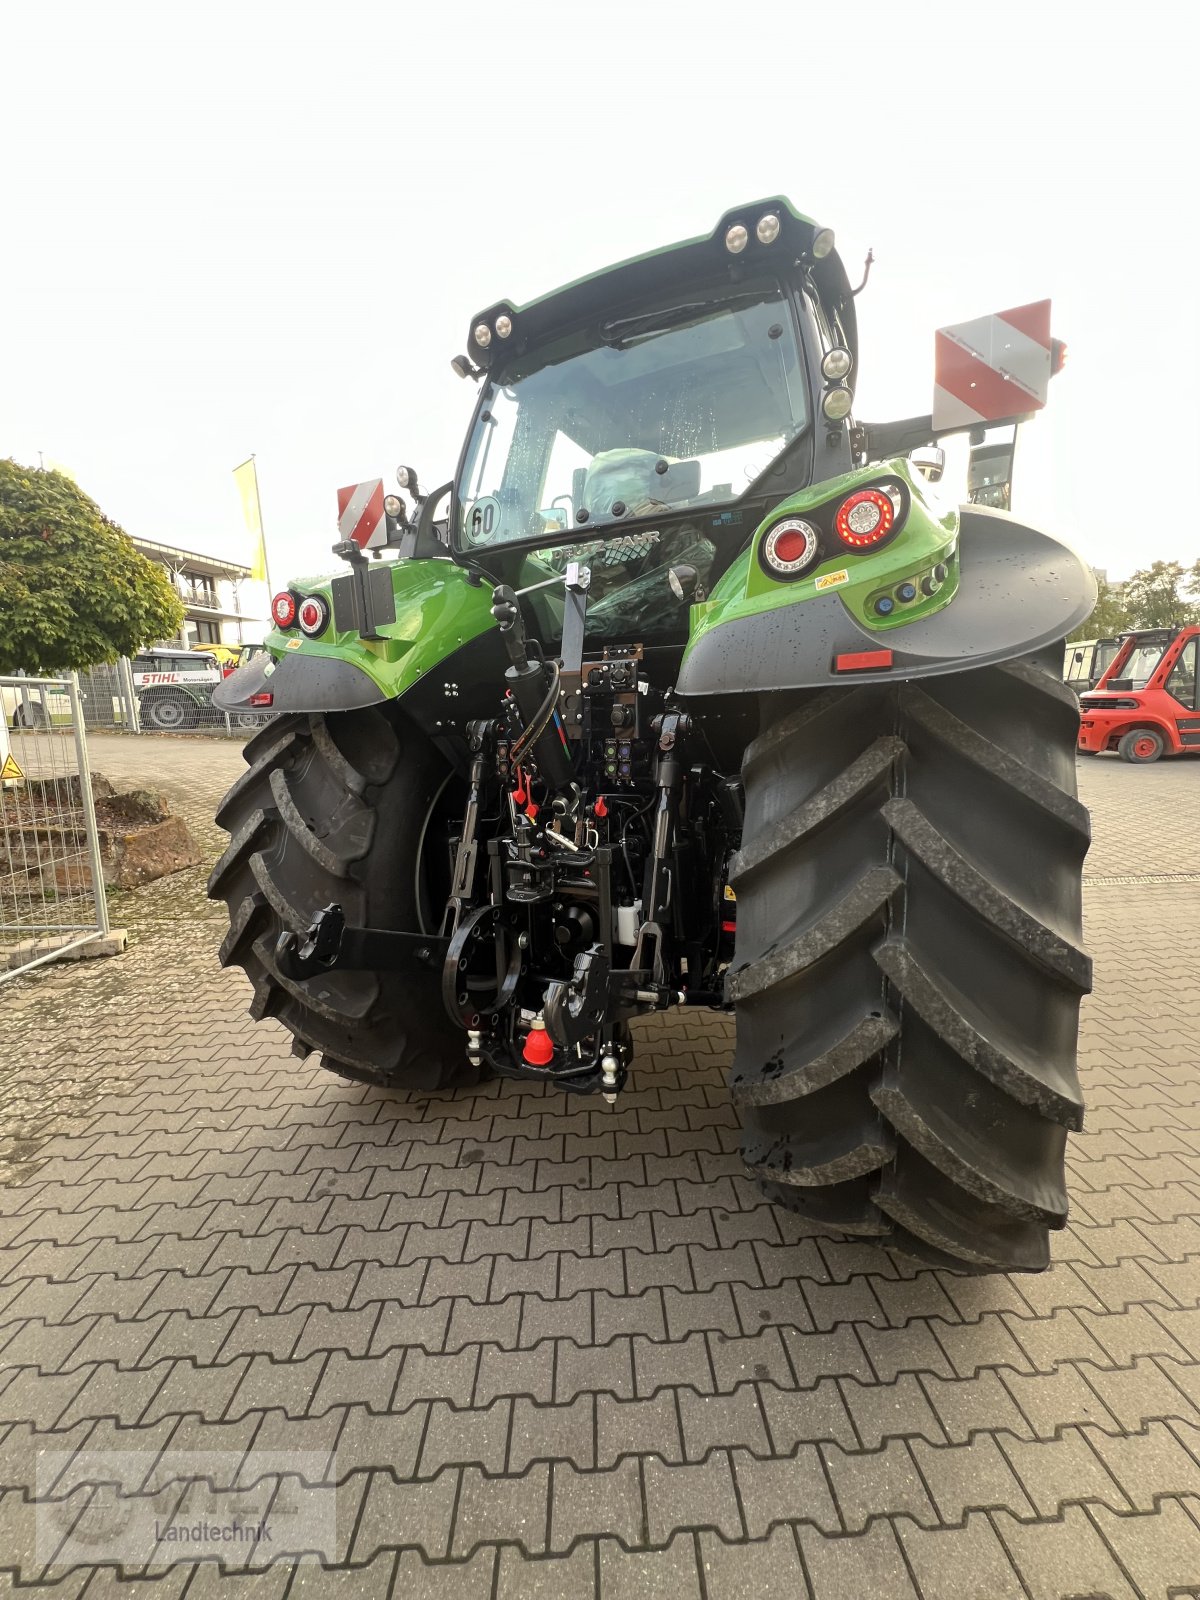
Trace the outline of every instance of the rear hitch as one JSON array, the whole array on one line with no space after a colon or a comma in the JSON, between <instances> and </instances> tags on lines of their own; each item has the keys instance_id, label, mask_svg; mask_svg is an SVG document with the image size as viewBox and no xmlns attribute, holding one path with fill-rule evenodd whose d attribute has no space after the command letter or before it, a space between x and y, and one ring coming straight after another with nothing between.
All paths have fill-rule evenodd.
<instances>
[{"instance_id":1,"label":"rear hitch","mask_svg":"<svg viewBox=\"0 0 1200 1600\"><path fill-rule=\"evenodd\" d=\"M302 982L330 971L386 970L399 968L413 961L436 970L442 964L449 941L439 936L383 929L347 927L342 906L333 902L318 913L303 935L290 931L282 932L276 941L274 959L280 974L291 981Z\"/></svg>"}]
</instances>

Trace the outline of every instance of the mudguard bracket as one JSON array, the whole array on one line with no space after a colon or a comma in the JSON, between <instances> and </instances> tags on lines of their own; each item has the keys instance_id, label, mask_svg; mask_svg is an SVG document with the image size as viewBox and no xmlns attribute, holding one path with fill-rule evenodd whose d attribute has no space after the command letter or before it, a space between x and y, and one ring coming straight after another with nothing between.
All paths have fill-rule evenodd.
<instances>
[{"instance_id":1,"label":"mudguard bracket","mask_svg":"<svg viewBox=\"0 0 1200 1600\"><path fill-rule=\"evenodd\" d=\"M274 953L275 963L282 976L298 983L331 971L398 969L412 961L436 970L443 961L449 941L439 936L383 929L347 927L342 907L334 902L318 913L303 935L287 930L278 936Z\"/></svg>"}]
</instances>

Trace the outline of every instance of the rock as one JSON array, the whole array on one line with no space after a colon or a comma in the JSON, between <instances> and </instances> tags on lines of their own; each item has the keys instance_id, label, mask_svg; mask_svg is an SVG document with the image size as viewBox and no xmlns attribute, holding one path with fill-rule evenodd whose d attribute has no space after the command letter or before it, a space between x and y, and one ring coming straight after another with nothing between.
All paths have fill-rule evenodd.
<instances>
[{"instance_id":1,"label":"rock","mask_svg":"<svg viewBox=\"0 0 1200 1600\"><path fill-rule=\"evenodd\" d=\"M135 790L97 800L97 820L101 829L118 831L161 822L171 815L167 799L162 794L147 790Z\"/></svg>"},{"instance_id":2,"label":"rock","mask_svg":"<svg viewBox=\"0 0 1200 1600\"><path fill-rule=\"evenodd\" d=\"M22 786L22 793L29 799L60 808L77 808L82 802L80 780L77 772L62 776L49 778L26 778ZM101 773L92 770L91 779L93 799L98 802L112 798L116 792L112 783Z\"/></svg>"},{"instance_id":3,"label":"rock","mask_svg":"<svg viewBox=\"0 0 1200 1600\"><path fill-rule=\"evenodd\" d=\"M41 815L32 815L27 805L0 830L0 875L13 886L20 884L32 900L87 892L91 882L86 833L81 813L78 776L63 779L29 781L24 792L33 791ZM117 795L106 778L92 773L103 879L108 887L130 888L202 863L206 859L182 818L172 816L165 795L142 788Z\"/></svg>"},{"instance_id":4,"label":"rock","mask_svg":"<svg viewBox=\"0 0 1200 1600\"><path fill-rule=\"evenodd\" d=\"M206 858L192 837L183 818L169 816L164 820L123 831L107 828L101 833L101 850L105 884L110 887L133 888L147 882L202 863Z\"/></svg>"}]
</instances>

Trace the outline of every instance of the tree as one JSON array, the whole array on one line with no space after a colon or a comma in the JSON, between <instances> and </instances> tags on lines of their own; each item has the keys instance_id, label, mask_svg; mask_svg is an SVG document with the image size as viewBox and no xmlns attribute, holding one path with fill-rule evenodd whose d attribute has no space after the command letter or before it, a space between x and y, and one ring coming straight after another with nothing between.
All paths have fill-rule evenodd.
<instances>
[{"instance_id":1,"label":"tree","mask_svg":"<svg viewBox=\"0 0 1200 1600\"><path fill-rule=\"evenodd\" d=\"M1097 601L1090 615L1071 635L1072 640L1114 637L1131 626L1125 594L1125 586L1112 584L1097 572Z\"/></svg>"},{"instance_id":2,"label":"tree","mask_svg":"<svg viewBox=\"0 0 1200 1600\"><path fill-rule=\"evenodd\" d=\"M1128 626L1141 629L1162 627L1200 620L1200 604L1186 597L1185 590L1195 585L1196 569L1186 570L1180 563L1160 561L1153 562L1149 568L1136 571L1125 585L1125 597L1130 621Z\"/></svg>"},{"instance_id":3,"label":"tree","mask_svg":"<svg viewBox=\"0 0 1200 1600\"><path fill-rule=\"evenodd\" d=\"M0 671L58 672L113 661L178 632L184 616L182 604L163 568L140 554L127 535L64 473L24 468L11 460L0 460Z\"/></svg>"}]
</instances>

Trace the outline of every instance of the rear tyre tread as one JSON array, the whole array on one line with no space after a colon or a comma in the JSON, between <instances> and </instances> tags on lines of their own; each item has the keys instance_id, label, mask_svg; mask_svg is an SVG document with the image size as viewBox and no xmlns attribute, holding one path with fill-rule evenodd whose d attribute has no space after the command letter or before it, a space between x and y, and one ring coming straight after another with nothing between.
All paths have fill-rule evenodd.
<instances>
[{"instance_id":1,"label":"rear tyre tread","mask_svg":"<svg viewBox=\"0 0 1200 1600\"><path fill-rule=\"evenodd\" d=\"M884 805L881 811L898 839L959 899L1011 939L1013 943L1060 978L1086 992L1091 986L1091 962L1083 950L1046 925L980 871L936 828L913 801L896 796Z\"/></svg>"},{"instance_id":2,"label":"rear tyre tread","mask_svg":"<svg viewBox=\"0 0 1200 1600\"><path fill-rule=\"evenodd\" d=\"M396 975L363 971L330 972L300 984L286 977L276 965L275 946L281 931L303 932L321 906L337 900L353 926L413 927L416 872L412 856L426 802L444 780L438 756L398 715L375 710L333 716L280 718L247 742L247 765L217 813L233 835L209 878L208 893L229 903L230 926L219 955L224 966L241 966L252 984L250 1011L254 1019L276 1018L290 1034L292 1054L300 1061L318 1053L324 1066L353 1081L401 1089L437 1090L476 1081L478 1074L465 1059L464 1040L442 1012L436 974ZM367 758L350 761L347 748Z\"/></svg>"},{"instance_id":3,"label":"rear tyre tread","mask_svg":"<svg viewBox=\"0 0 1200 1600\"><path fill-rule=\"evenodd\" d=\"M1079 998L1090 987L1091 965L1081 943L1079 883L1091 826L1073 788L1078 705L1058 680L1053 648L1021 661L912 684L814 692L799 702L764 695L764 730L745 753L746 833L736 863L739 949L748 953L726 982L738 1016L731 1090L744 1122L743 1157L767 1195L817 1227L874 1238L933 1264L964 1272L1042 1270L1049 1262L1048 1232L1066 1224L1065 1140L1083 1124L1074 1053ZM875 862L850 879L848 863Z\"/></svg>"},{"instance_id":4,"label":"rear tyre tread","mask_svg":"<svg viewBox=\"0 0 1200 1600\"><path fill-rule=\"evenodd\" d=\"M776 862L779 855L814 833L877 786L905 751L904 742L890 735L876 740L835 780L827 785L802 806L781 818L758 838L752 848L740 850L732 859L729 875L732 884L743 884L757 871Z\"/></svg>"}]
</instances>

